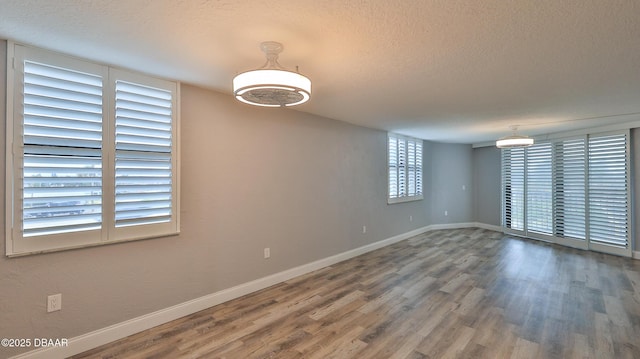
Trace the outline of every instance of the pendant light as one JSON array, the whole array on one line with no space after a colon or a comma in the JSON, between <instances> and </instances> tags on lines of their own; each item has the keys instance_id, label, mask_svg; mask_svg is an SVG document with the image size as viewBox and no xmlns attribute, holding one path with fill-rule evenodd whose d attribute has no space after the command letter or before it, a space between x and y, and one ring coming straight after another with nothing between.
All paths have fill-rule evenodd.
<instances>
[{"instance_id":1,"label":"pendant light","mask_svg":"<svg viewBox=\"0 0 640 359\"><path fill-rule=\"evenodd\" d=\"M501 148L509 148L528 147L534 144L534 139L527 136L519 135L517 133L517 126L511 126L512 131L513 131L512 135L501 138L496 141L496 147Z\"/></svg>"},{"instance_id":2,"label":"pendant light","mask_svg":"<svg viewBox=\"0 0 640 359\"><path fill-rule=\"evenodd\" d=\"M234 95L239 101L253 105L269 107L278 107L293 106L301 104L309 100L311 93L311 81L306 77L296 72L289 71L283 68L278 62L278 56L283 50L283 44L272 41L268 41L261 44L261 49L265 54L267 60L265 64L262 68L242 73L236 76L233 80L233 89Z\"/></svg>"}]
</instances>

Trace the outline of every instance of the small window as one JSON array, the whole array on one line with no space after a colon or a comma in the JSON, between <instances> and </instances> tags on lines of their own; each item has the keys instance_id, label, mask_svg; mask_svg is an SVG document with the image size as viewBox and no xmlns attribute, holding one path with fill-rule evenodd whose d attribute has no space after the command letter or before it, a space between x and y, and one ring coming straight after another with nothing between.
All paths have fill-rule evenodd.
<instances>
[{"instance_id":1,"label":"small window","mask_svg":"<svg viewBox=\"0 0 640 359\"><path fill-rule=\"evenodd\" d=\"M422 140L414 138L389 133L388 138L388 202L389 204L423 199L422 178Z\"/></svg>"},{"instance_id":2,"label":"small window","mask_svg":"<svg viewBox=\"0 0 640 359\"><path fill-rule=\"evenodd\" d=\"M177 83L127 72L34 48L11 44L9 48L8 93L9 104L7 142L14 151L7 151L7 255L18 255L175 234L178 230L177 163Z\"/></svg>"}]
</instances>

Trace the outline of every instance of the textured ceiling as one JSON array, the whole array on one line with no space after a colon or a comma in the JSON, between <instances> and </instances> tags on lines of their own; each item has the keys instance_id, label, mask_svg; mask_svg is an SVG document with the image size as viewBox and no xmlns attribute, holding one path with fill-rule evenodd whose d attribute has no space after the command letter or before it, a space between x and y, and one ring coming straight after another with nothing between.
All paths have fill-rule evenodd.
<instances>
[{"instance_id":1,"label":"textured ceiling","mask_svg":"<svg viewBox=\"0 0 640 359\"><path fill-rule=\"evenodd\" d=\"M265 61L258 44L271 39L285 44L279 62L292 70L296 66L313 81L312 99L297 110L348 122L444 142L471 143L490 141L509 133L509 125L520 125L520 132L531 135L618 123L640 118L640 0L370 0L270 0L114 0L0 0L0 37L9 39L210 88L230 94L233 75L261 66Z\"/></svg>"}]
</instances>

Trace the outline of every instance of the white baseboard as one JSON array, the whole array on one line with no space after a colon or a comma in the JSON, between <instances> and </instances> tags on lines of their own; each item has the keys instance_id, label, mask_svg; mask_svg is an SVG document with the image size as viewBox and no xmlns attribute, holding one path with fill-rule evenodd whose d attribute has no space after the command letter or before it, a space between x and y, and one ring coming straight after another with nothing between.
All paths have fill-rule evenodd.
<instances>
[{"instance_id":1,"label":"white baseboard","mask_svg":"<svg viewBox=\"0 0 640 359\"><path fill-rule=\"evenodd\" d=\"M69 339L67 347L56 347L42 348L12 357L11 359L61 359L78 354L111 342L214 306L308 273L360 255L401 241L431 230L479 227L493 230L493 226L470 222L426 226L367 245L287 270L226 289L170 307Z\"/></svg>"},{"instance_id":2,"label":"white baseboard","mask_svg":"<svg viewBox=\"0 0 640 359\"><path fill-rule=\"evenodd\" d=\"M440 224L436 224L428 226L428 230L436 230L451 229L470 228L475 226L473 222L465 222L463 223L456 223Z\"/></svg>"},{"instance_id":3,"label":"white baseboard","mask_svg":"<svg viewBox=\"0 0 640 359\"><path fill-rule=\"evenodd\" d=\"M503 232L503 228L500 226L493 225L476 222L466 222L462 223L439 224L428 226L429 230L455 229L466 228L478 228L490 230L499 232Z\"/></svg>"},{"instance_id":4,"label":"white baseboard","mask_svg":"<svg viewBox=\"0 0 640 359\"><path fill-rule=\"evenodd\" d=\"M632 258L640 260L640 251L635 251L633 252L632 253Z\"/></svg>"},{"instance_id":5,"label":"white baseboard","mask_svg":"<svg viewBox=\"0 0 640 359\"><path fill-rule=\"evenodd\" d=\"M503 233L503 228L500 226L487 224L478 222L474 222L473 225L473 227L475 227L490 230Z\"/></svg>"}]
</instances>

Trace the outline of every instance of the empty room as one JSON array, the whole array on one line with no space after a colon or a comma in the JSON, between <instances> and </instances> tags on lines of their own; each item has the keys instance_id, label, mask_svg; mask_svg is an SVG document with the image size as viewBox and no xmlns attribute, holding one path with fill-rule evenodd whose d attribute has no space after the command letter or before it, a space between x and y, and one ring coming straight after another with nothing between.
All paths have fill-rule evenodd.
<instances>
[{"instance_id":1,"label":"empty room","mask_svg":"<svg viewBox=\"0 0 640 359\"><path fill-rule=\"evenodd\" d=\"M410 358L640 358L640 158L640 2L635 0L551 1L512 0L338 1L187 0L1 0L0 7L0 213L0 358L25 359L76 358Z\"/></svg>"}]
</instances>

